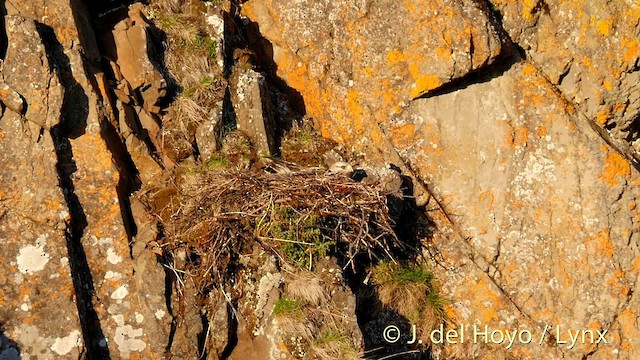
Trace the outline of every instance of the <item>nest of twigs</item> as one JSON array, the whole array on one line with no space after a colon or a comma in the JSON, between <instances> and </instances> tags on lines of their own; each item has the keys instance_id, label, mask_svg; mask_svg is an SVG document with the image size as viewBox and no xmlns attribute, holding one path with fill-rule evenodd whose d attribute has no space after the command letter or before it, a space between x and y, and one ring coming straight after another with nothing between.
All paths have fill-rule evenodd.
<instances>
[{"instance_id":1,"label":"nest of twigs","mask_svg":"<svg viewBox=\"0 0 640 360\"><path fill-rule=\"evenodd\" d=\"M186 248L191 260L187 270L202 292L213 285L221 285L230 276L233 263L242 249L248 249L257 242L265 249L278 255L284 264L312 267L314 256L337 254L343 257L345 265L354 267L357 259L387 256L402 246L394 231L387 206L386 197L374 188L340 175L327 176L317 171L308 170L281 174L261 172L210 172L194 177L178 190L178 203L165 230L167 250Z\"/></svg>"}]
</instances>

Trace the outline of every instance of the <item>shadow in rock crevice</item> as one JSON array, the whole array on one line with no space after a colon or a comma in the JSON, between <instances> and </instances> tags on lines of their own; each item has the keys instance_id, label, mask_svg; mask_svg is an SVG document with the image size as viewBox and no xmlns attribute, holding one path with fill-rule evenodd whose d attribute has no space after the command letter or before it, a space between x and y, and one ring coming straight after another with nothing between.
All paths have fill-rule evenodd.
<instances>
[{"instance_id":1,"label":"shadow in rock crevice","mask_svg":"<svg viewBox=\"0 0 640 360\"><path fill-rule=\"evenodd\" d=\"M59 184L64 196L70 214L65 232L65 236L71 274L76 297L76 304L88 359L110 359L109 349L96 311L93 302L95 291L92 274L82 242L85 230L88 225L86 215L78 197L75 193L75 186L73 180L73 175L77 170L73 155L72 147L67 133L63 131L63 127L58 125L49 130L54 144L57 160L56 169L58 174Z\"/></svg>"},{"instance_id":2,"label":"shadow in rock crevice","mask_svg":"<svg viewBox=\"0 0 640 360\"><path fill-rule=\"evenodd\" d=\"M2 21L0 21L0 61L5 59L8 47L8 38L6 30L5 19L7 13L6 9L5 0L0 0L0 17L2 17Z\"/></svg>"},{"instance_id":3,"label":"shadow in rock crevice","mask_svg":"<svg viewBox=\"0 0 640 360\"><path fill-rule=\"evenodd\" d=\"M376 285L370 282L371 271L380 261L383 255L370 259L365 255L361 255L359 259L353 262L357 266L353 268L348 265L349 259L338 256L339 262L345 270L343 274L345 281L356 298L356 318L364 339L364 359L391 359L428 360L432 359L430 348L419 339L422 334L417 330L416 335L418 339L413 339L413 325L409 319L381 301L379 290ZM401 174L402 183L401 194L387 195L387 202L393 219L395 223L394 230L403 244L401 248L394 249L391 255L395 261L402 263L424 263L423 252L423 240L431 238L433 225L426 215L425 209L416 205L412 178ZM390 165L393 169L400 170L396 165ZM394 339L397 334L396 341L389 341Z\"/></svg>"},{"instance_id":4,"label":"shadow in rock crevice","mask_svg":"<svg viewBox=\"0 0 640 360\"><path fill-rule=\"evenodd\" d=\"M279 156L282 138L293 127L294 123L301 122L306 113L306 107L304 99L299 91L290 86L281 78L277 74L278 66L274 59L274 45L260 33L259 24L248 19L240 17L239 11L233 11L225 17L225 74L230 75L232 68L245 60L250 66L265 76L269 94L265 94L264 98L269 99L268 103L263 103L263 112L272 116L268 120L273 129L275 155Z\"/></svg>"},{"instance_id":5,"label":"shadow in rock crevice","mask_svg":"<svg viewBox=\"0 0 640 360\"><path fill-rule=\"evenodd\" d=\"M59 130L66 134L68 138L74 139L84 134L87 124L87 120L89 112L89 100L82 87L76 80L73 75L70 60L64 51L63 47L57 38L54 29L47 25L40 23L36 23L36 28L43 42L49 63L58 78L60 83L64 90L62 106L61 107L61 117L59 125Z\"/></svg>"},{"instance_id":6,"label":"shadow in rock crevice","mask_svg":"<svg viewBox=\"0 0 640 360\"><path fill-rule=\"evenodd\" d=\"M473 0L486 16L490 25L497 34L500 41L501 51L493 60L490 64L484 64L476 69L469 72L462 76L447 82L436 88L426 92L411 100L425 99L450 93L467 88L472 85L488 82L506 73L513 65L526 59L526 54L520 45L514 42L502 24L503 16L489 0ZM470 56L473 57L474 53L473 39L471 40Z\"/></svg>"},{"instance_id":7,"label":"shadow in rock crevice","mask_svg":"<svg viewBox=\"0 0 640 360\"><path fill-rule=\"evenodd\" d=\"M71 64L52 28L37 22L36 28L43 41L51 69L57 75L64 92L59 124L50 129L50 135L53 141L55 153L57 160L56 167L59 183L70 215L66 225L65 236L67 251L76 300L76 305L88 359L110 359L109 349L94 304L95 289L90 267L82 241L83 236L88 224L84 209L75 191L73 175L77 170L70 139L76 138L84 134L86 128L88 115L88 97L81 86L75 79L72 74Z\"/></svg>"},{"instance_id":8,"label":"shadow in rock crevice","mask_svg":"<svg viewBox=\"0 0 640 360\"><path fill-rule=\"evenodd\" d=\"M426 99L451 93L465 89L470 86L477 84L485 83L501 76L509 70L510 70L512 66L524 59L524 56L517 52L516 53L496 59L492 64L484 66L468 73L456 79L450 81L411 100Z\"/></svg>"},{"instance_id":9,"label":"shadow in rock crevice","mask_svg":"<svg viewBox=\"0 0 640 360\"><path fill-rule=\"evenodd\" d=\"M0 359L5 360L21 360L22 358L21 354L20 347L17 343L5 335L4 328L0 323Z\"/></svg>"},{"instance_id":10,"label":"shadow in rock crevice","mask_svg":"<svg viewBox=\"0 0 640 360\"><path fill-rule=\"evenodd\" d=\"M75 22L81 34L80 39L82 48L87 50L82 59L82 66L97 98L98 113L100 128L100 134L112 156L118 170L119 177L116 189L121 216L129 244L130 257L133 257L133 243L138 231L131 207L130 195L140 189L141 183L138 170L127 149L125 144L116 127L110 120L110 113L112 117L117 109L111 98L102 98L99 82L104 75L103 68L105 68L101 54L101 50L97 40L96 31L103 31L96 25L99 11L106 11L116 6L119 10L121 5L127 5L132 2L124 1L113 1L101 3L73 0L72 7Z\"/></svg>"}]
</instances>

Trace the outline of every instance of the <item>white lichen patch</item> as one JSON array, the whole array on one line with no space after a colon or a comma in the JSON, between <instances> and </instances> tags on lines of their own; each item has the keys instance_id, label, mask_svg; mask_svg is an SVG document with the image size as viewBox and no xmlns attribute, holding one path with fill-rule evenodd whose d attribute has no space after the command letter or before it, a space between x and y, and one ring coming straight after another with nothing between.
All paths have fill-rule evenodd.
<instances>
[{"instance_id":1,"label":"white lichen patch","mask_svg":"<svg viewBox=\"0 0 640 360\"><path fill-rule=\"evenodd\" d=\"M555 171L555 163L551 160L545 157L539 148L534 155L529 153L525 167L514 179L512 183L515 188L515 194L518 198L531 201L534 200L535 194L534 189L541 183L548 184L556 180Z\"/></svg>"},{"instance_id":2,"label":"white lichen patch","mask_svg":"<svg viewBox=\"0 0 640 360\"><path fill-rule=\"evenodd\" d=\"M64 220L68 218L70 216L69 212L65 210L60 210L62 211L58 212L58 216L60 220Z\"/></svg>"},{"instance_id":3,"label":"white lichen patch","mask_svg":"<svg viewBox=\"0 0 640 360\"><path fill-rule=\"evenodd\" d=\"M165 316L166 312L160 309L161 310L157 310L154 315L157 319L161 319Z\"/></svg>"},{"instance_id":4,"label":"white lichen patch","mask_svg":"<svg viewBox=\"0 0 640 360\"><path fill-rule=\"evenodd\" d=\"M37 358L53 358L50 353L49 349L55 340L53 338L42 335L40 330L38 327L31 325L20 325L8 334L16 343L21 344L29 345L21 348L20 353L22 359L30 359L32 355L38 354Z\"/></svg>"},{"instance_id":5,"label":"white lichen patch","mask_svg":"<svg viewBox=\"0 0 640 360\"><path fill-rule=\"evenodd\" d=\"M95 246L105 246L112 245L113 243L113 238L108 237L102 238L98 238L94 235L91 236L92 244Z\"/></svg>"},{"instance_id":6,"label":"white lichen patch","mask_svg":"<svg viewBox=\"0 0 640 360\"><path fill-rule=\"evenodd\" d=\"M136 322L137 324L141 324L144 320L144 316L140 313L136 312L135 315Z\"/></svg>"},{"instance_id":7,"label":"white lichen patch","mask_svg":"<svg viewBox=\"0 0 640 360\"><path fill-rule=\"evenodd\" d=\"M108 260L111 264L115 265L121 262L122 262L122 257L117 254L112 248L109 248L107 251L107 262Z\"/></svg>"},{"instance_id":8,"label":"white lichen patch","mask_svg":"<svg viewBox=\"0 0 640 360\"><path fill-rule=\"evenodd\" d=\"M112 293L111 298L115 300L121 300L125 298L128 294L128 292L127 285L122 285Z\"/></svg>"},{"instance_id":9,"label":"white lichen patch","mask_svg":"<svg viewBox=\"0 0 640 360\"><path fill-rule=\"evenodd\" d=\"M115 314L117 315L113 315L112 318L117 325L120 326L124 326L124 316L121 314Z\"/></svg>"},{"instance_id":10,"label":"white lichen patch","mask_svg":"<svg viewBox=\"0 0 640 360\"><path fill-rule=\"evenodd\" d=\"M71 352L75 348L82 348L82 339L81 334L78 330L74 330L67 336L60 338L55 339L54 344L49 348L54 352L59 355L65 355Z\"/></svg>"},{"instance_id":11,"label":"white lichen patch","mask_svg":"<svg viewBox=\"0 0 640 360\"><path fill-rule=\"evenodd\" d=\"M122 274L115 272L109 270L109 271L106 272L104 278L106 280L119 280L122 278Z\"/></svg>"},{"instance_id":12,"label":"white lichen patch","mask_svg":"<svg viewBox=\"0 0 640 360\"><path fill-rule=\"evenodd\" d=\"M31 274L43 270L51 257L44 250L46 243L47 235L41 235L36 241L36 245L28 245L20 249L19 253L16 259L18 270L23 274Z\"/></svg>"},{"instance_id":13,"label":"white lichen patch","mask_svg":"<svg viewBox=\"0 0 640 360\"><path fill-rule=\"evenodd\" d=\"M142 340L137 338L143 335L143 328L135 329L129 325L121 326L116 328L116 334L114 338L115 343L118 345L118 349L123 356L128 356L130 352L138 352L143 351L146 347L146 343Z\"/></svg>"}]
</instances>

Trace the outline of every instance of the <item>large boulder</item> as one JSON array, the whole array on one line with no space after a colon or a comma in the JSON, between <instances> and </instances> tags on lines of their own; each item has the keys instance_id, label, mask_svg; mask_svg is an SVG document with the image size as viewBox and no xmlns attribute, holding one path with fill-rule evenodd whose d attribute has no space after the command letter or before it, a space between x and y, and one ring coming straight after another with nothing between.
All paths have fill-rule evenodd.
<instances>
[{"instance_id":1,"label":"large boulder","mask_svg":"<svg viewBox=\"0 0 640 360\"><path fill-rule=\"evenodd\" d=\"M363 147L382 142L383 133L370 122L380 123L400 112L412 100L470 72L492 63L510 51L504 44L491 19L472 1L424 1L417 3L406 1L374 1L350 2L322 0L318 1L287 1L253 0L244 4L242 12L258 25L261 34L270 41L278 75L304 96L307 111L315 120L325 136L333 137L344 143L360 143Z\"/></svg>"}]
</instances>

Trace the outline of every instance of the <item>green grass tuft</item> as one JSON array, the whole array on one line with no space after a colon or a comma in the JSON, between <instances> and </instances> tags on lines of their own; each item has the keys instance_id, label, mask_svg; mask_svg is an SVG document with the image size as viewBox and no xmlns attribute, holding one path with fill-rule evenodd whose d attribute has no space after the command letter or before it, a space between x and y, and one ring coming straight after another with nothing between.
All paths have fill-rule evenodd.
<instances>
[{"instance_id":1,"label":"green grass tuft","mask_svg":"<svg viewBox=\"0 0 640 360\"><path fill-rule=\"evenodd\" d=\"M275 206L272 212L271 217L266 223L258 224L258 228L266 232L266 236L274 239L280 242L280 250L285 260L289 263L299 268L311 269L313 265L314 260L331 254L335 250L336 242L327 237L322 233L322 229L327 227L327 220L316 215L304 216L300 216L293 208L285 206Z\"/></svg>"},{"instance_id":2,"label":"green grass tuft","mask_svg":"<svg viewBox=\"0 0 640 360\"><path fill-rule=\"evenodd\" d=\"M217 44L215 40L198 32L193 34L188 37L181 37L179 40L179 45L189 52L193 52L202 51L206 54L209 59L215 59L217 52Z\"/></svg>"},{"instance_id":3,"label":"green grass tuft","mask_svg":"<svg viewBox=\"0 0 640 360\"><path fill-rule=\"evenodd\" d=\"M380 282L401 285L426 283L430 284L433 279L433 274L430 270L418 265L409 264L401 265L387 261L383 261L377 265L374 270Z\"/></svg>"},{"instance_id":4,"label":"green grass tuft","mask_svg":"<svg viewBox=\"0 0 640 360\"><path fill-rule=\"evenodd\" d=\"M302 309L302 303L300 300L287 298L286 297L282 297L277 300L274 306L273 312L275 316L284 316L301 317L304 315Z\"/></svg>"},{"instance_id":5,"label":"green grass tuft","mask_svg":"<svg viewBox=\"0 0 640 360\"><path fill-rule=\"evenodd\" d=\"M229 167L229 161L224 155L219 153L215 153L215 154L208 159L207 158L206 164L206 168L210 170L217 170L224 169Z\"/></svg>"}]
</instances>

